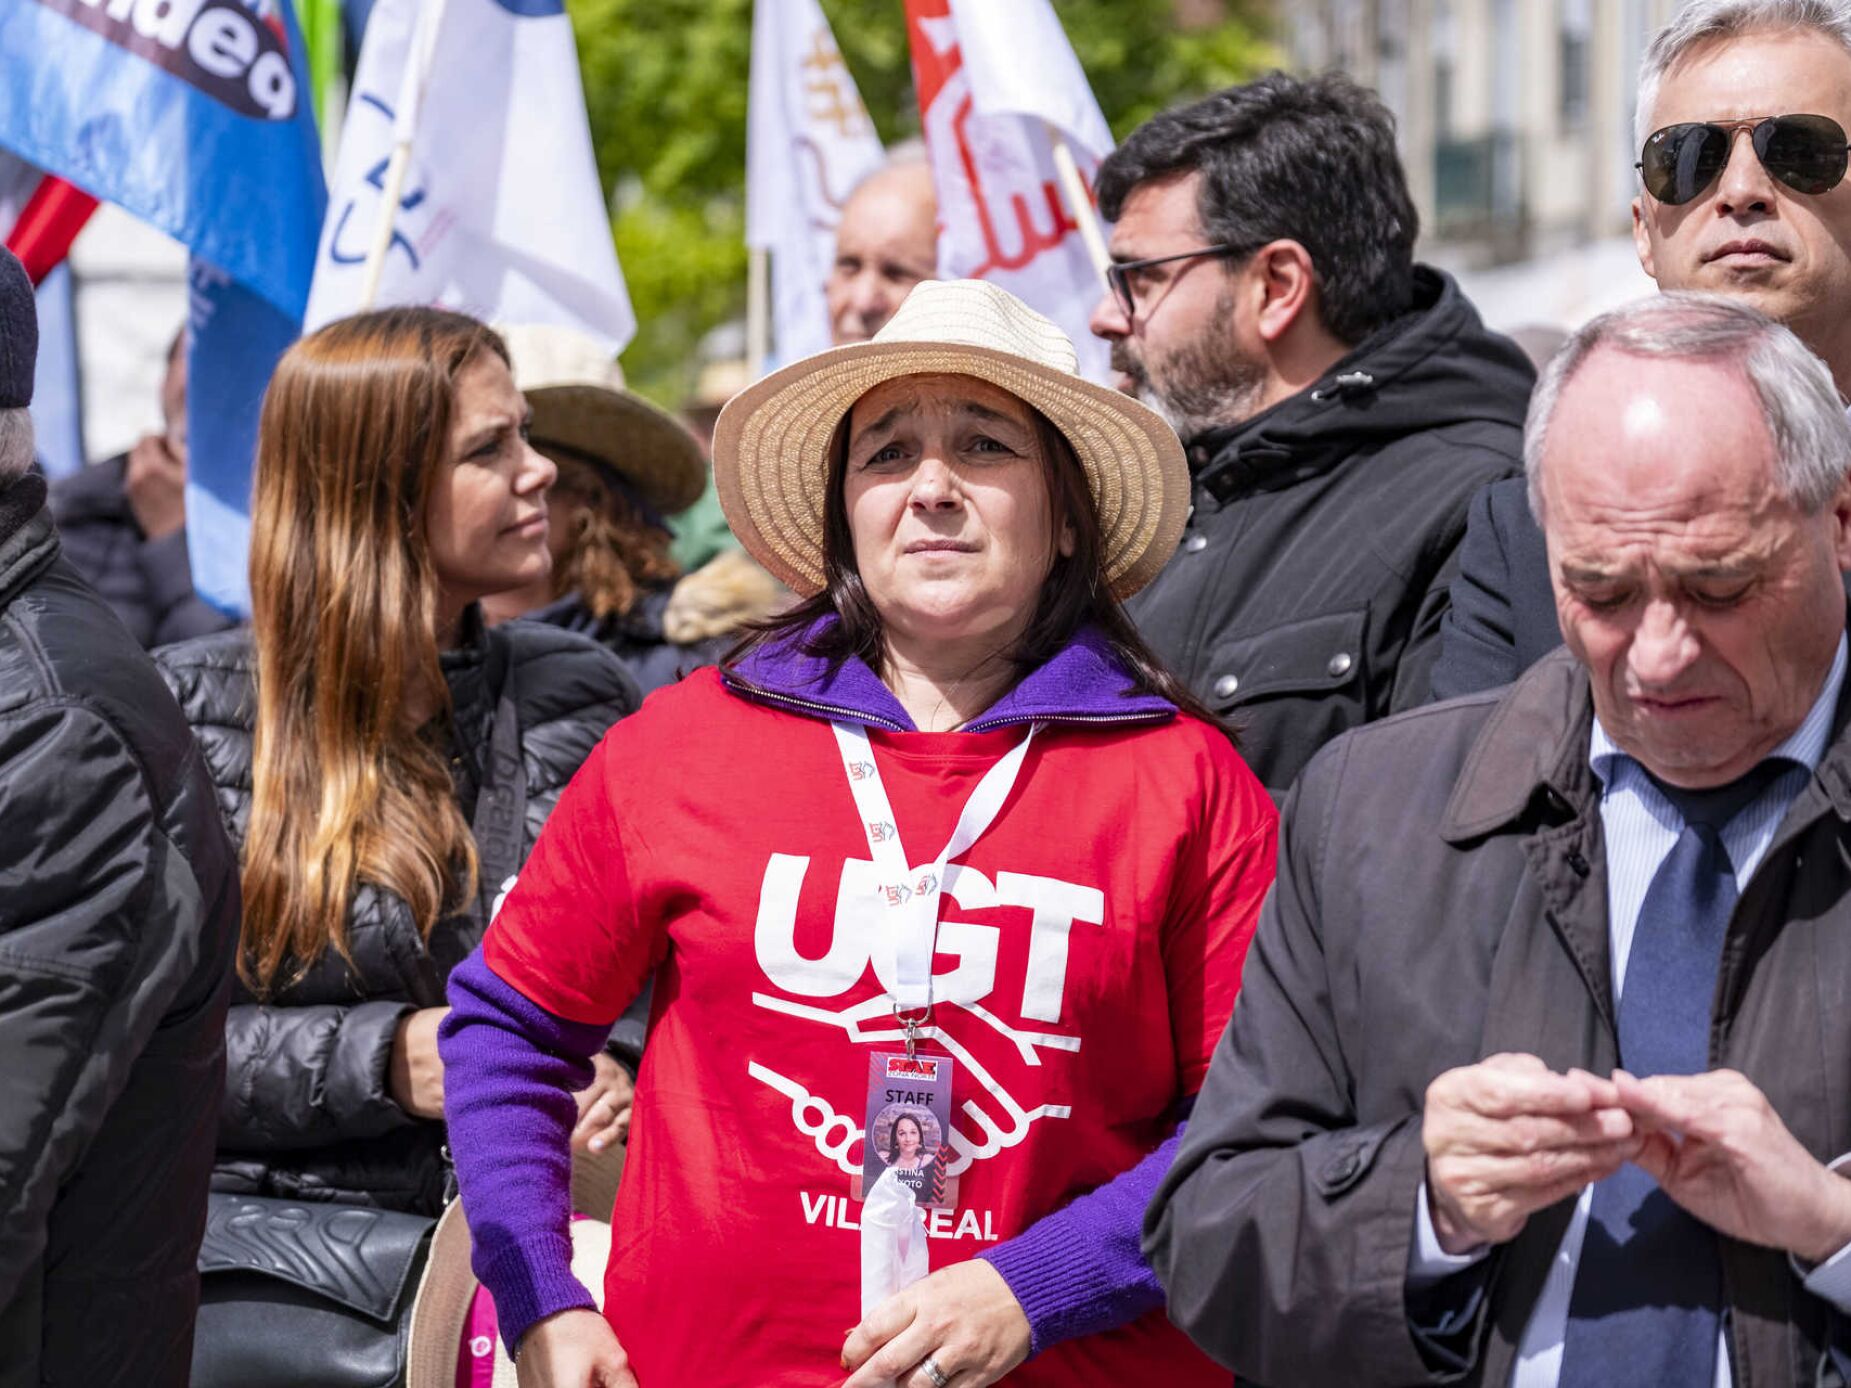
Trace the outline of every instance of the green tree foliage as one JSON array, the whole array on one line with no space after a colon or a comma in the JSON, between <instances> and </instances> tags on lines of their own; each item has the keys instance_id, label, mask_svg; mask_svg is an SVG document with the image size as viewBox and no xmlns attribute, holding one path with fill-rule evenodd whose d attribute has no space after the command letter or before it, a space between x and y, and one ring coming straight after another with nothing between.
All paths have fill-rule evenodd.
<instances>
[{"instance_id":1,"label":"green tree foliage","mask_svg":"<svg viewBox=\"0 0 1851 1388\"><path fill-rule=\"evenodd\" d=\"M623 361L633 385L667 404L675 404L693 383L699 341L711 328L743 313L745 296L744 182L751 0L568 0L578 39L592 133L601 176L612 201L617 244L641 327ZM1227 0L1225 21L1188 30L1177 25L1177 0L1055 0L1057 10L1115 135L1121 136L1159 109L1256 74L1279 61L1267 38L1261 0ZM820 0L876 127L887 143L919 132L901 0Z\"/></svg>"}]
</instances>

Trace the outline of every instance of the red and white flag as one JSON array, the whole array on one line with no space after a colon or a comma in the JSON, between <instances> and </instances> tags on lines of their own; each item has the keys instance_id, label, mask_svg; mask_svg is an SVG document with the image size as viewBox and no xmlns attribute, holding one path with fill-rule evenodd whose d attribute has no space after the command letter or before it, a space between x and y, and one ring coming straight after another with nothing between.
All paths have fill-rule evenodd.
<instances>
[{"instance_id":1,"label":"red and white flag","mask_svg":"<svg viewBox=\"0 0 1851 1388\"><path fill-rule=\"evenodd\" d=\"M835 232L843 204L854 187L883 162L884 152L817 0L755 0L748 127L747 245L771 253L772 319L776 359L787 363L829 347L831 334L823 287L833 265Z\"/></svg>"},{"instance_id":2,"label":"red and white flag","mask_svg":"<svg viewBox=\"0 0 1851 1388\"><path fill-rule=\"evenodd\" d=\"M1054 149L1056 130L1069 148L1089 190L1099 162L1114 146L1109 129L1049 0L906 0L909 41L924 133L932 163L940 216L939 271L945 278L978 278L996 282L1057 323L1074 340L1083 373L1104 383L1108 376L1108 346L1089 332L1087 322L1104 289L1060 184Z\"/></svg>"}]
</instances>

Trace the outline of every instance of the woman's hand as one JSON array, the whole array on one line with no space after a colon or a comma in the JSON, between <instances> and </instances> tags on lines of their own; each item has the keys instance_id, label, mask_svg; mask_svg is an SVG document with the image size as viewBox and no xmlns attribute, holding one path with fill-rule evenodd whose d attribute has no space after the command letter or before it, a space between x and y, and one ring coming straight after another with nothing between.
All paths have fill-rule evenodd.
<instances>
[{"instance_id":1,"label":"woman's hand","mask_svg":"<svg viewBox=\"0 0 1851 1388\"><path fill-rule=\"evenodd\" d=\"M854 1372L843 1388L870 1388L892 1379L904 1388L938 1388L934 1379L919 1366L929 1357L952 1388L984 1388L1024 1361L1032 1344L1027 1316L999 1273L988 1262L974 1258L942 1269L881 1303L849 1334L842 1353L842 1367Z\"/></svg>"},{"instance_id":2,"label":"woman's hand","mask_svg":"<svg viewBox=\"0 0 1851 1388\"><path fill-rule=\"evenodd\" d=\"M523 1335L518 1345L517 1380L520 1388L639 1388L626 1356L608 1322L596 1311L580 1308L560 1312L536 1322Z\"/></svg>"},{"instance_id":3,"label":"woman's hand","mask_svg":"<svg viewBox=\"0 0 1851 1388\"><path fill-rule=\"evenodd\" d=\"M392 1046L388 1066L389 1095L407 1113L419 1118L438 1119L443 1117L443 1064L438 1052L437 1027L450 1010L447 1006L415 1010L400 1019Z\"/></svg>"},{"instance_id":4,"label":"woman's hand","mask_svg":"<svg viewBox=\"0 0 1851 1388\"><path fill-rule=\"evenodd\" d=\"M592 1085L574 1095L580 1117L570 1138L574 1151L601 1152L614 1142L620 1144L627 1141L634 1094L634 1085L627 1071L607 1053L599 1052L591 1058L595 1074Z\"/></svg>"}]
</instances>

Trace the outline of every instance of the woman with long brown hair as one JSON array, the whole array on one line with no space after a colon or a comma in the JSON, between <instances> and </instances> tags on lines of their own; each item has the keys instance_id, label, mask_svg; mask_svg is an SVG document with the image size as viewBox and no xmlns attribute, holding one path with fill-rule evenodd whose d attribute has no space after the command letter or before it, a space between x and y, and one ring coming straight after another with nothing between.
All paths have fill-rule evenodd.
<instances>
[{"instance_id":1,"label":"woman with long brown hair","mask_svg":"<svg viewBox=\"0 0 1851 1388\"><path fill-rule=\"evenodd\" d=\"M617 659L584 638L534 625L490 631L480 617L481 599L547 574L547 494L555 469L526 442L527 406L511 380L505 345L480 322L454 313L408 307L338 321L299 342L282 358L263 404L252 513L252 627L167 648L159 659L200 743L242 857L243 919L239 966L228 1030L228 1076L214 1192L261 1198L377 1207L429 1218L453 1191L444 1147L442 1066L433 1043L448 971L474 947L565 784L608 727L637 705L636 687ZM578 1141L610 1141L617 1066L600 1055ZM201 1350L225 1338L208 1276ZM240 1322L235 1339L264 1329Z\"/></svg>"}]
</instances>

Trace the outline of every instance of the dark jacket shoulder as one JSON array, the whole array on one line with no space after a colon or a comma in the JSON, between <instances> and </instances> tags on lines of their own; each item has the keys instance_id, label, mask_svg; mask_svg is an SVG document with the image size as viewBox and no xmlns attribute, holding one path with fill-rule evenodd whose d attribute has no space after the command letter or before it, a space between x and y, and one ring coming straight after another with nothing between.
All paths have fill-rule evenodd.
<instances>
[{"instance_id":1,"label":"dark jacket shoulder","mask_svg":"<svg viewBox=\"0 0 1851 1388\"><path fill-rule=\"evenodd\" d=\"M1437 699L1501 687L1563 641L1547 561L1546 540L1530 509L1526 479L1518 477L1495 482L1482 489L1472 502L1441 636L1441 651L1433 675L1433 695Z\"/></svg>"},{"instance_id":2,"label":"dark jacket shoulder","mask_svg":"<svg viewBox=\"0 0 1851 1388\"><path fill-rule=\"evenodd\" d=\"M1364 340L1311 387L1240 423L1190 441L1194 509L1177 554L1127 609L1158 654L1212 709L1242 728L1242 747L1269 790L1281 796L1317 748L1349 729L1425 701L1469 500L1485 484L1521 471L1521 431L1534 374L1514 343L1487 330L1451 278L1420 266L1413 310Z\"/></svg>"},{"instance_id":3,"label":"dark jacket shoulder","mask_svg":"<svg viewBox=\"0 0 1851 1388\"><path fill-rule=\"evenodd\" d=\"M226 991L239 922L238 869L188 728L146 655L96 594L65 562L38 478L0 485L0 939L5 948L6 1003L0 1010L0 1054L6 1057L7 1083L0 1101L0 1364L35 1381L184 1383L197 1293L193 1272L224 1065Z\"/></svg>"},{"instance_id":4,"label":"dark jacket shoulder","mask_svg":"<svg viewBox=\"0 0 1851 1388\"><path fill-rule=\"evenodd\" d=\"M149 648L235 625L234 619L203 601L193 589L185 529L151 540L143 532L124 489L128 459L126 453L87 467L52 484L49 504L71 566L97 591L142 646Z\"/></svg>"}]
</instances>

